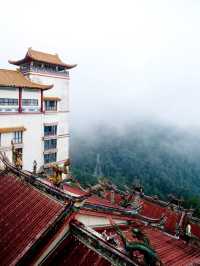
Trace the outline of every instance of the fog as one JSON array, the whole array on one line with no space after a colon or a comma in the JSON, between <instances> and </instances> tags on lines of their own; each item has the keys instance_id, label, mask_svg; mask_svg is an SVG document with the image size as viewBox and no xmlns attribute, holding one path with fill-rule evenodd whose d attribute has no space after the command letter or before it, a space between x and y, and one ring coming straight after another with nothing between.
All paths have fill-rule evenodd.
<instances>
[{"instance_id":1,"label":"fog","mask_svg":"<svg viewBox=\"0 0 200 266\"><path fill-rule=\"evenodd\" d=\"M96 1L98 0L72 1L28 1L22 0L20 1L2 1L1 6L1 15L0 19L1 39L0 45L1 51L0 68L14 68L7 63L7 59L18 59L24 56L28 47L40 50L59 54L63 61L78 64L77 68L71 71L70 98L71 108L71 127L75 130L83 129L95 124L106 123L116 126L120 126L137 121L155 121L187 129L200 129L200 107L199 103L200 95L200 37L199 33L200 19L200 2L195 0L170 0L166 1L154 0Z\"/></svg>"}]
</instances>

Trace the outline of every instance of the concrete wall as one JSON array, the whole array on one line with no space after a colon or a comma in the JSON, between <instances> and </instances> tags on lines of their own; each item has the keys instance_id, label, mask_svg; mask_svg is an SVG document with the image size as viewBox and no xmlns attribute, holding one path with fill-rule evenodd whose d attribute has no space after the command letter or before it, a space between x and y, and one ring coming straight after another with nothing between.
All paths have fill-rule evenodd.
<instances>
[{"instance_id":1,"label":"concrete wall","mask_svg":"<svg viewBox=\"0 0 200 266\"><path fill-rule=\"evenodd\" d=\"M23 168L28 170L32 170L33 160L37 160L39 166L43 164L43 153L42 155L43 147L43 142L42 138L43 134L42 119L43 114L8 114L6 115L0 115L0 128L9 127L24 127L27 129L23 133ZM1 133L1 143L0 150L5 151L10 160L12 160L11 144L11 140L13 140L14 136L14 132L9 133ZM17 145L20 147L22 145Z\"/></svg>"},{"instance_id":2,"label":"concrete wall","mask_svg":"<svg viewBox=\"0 0 200 266\"><path fill-rule=\"evenodd\" d=\"M57 123L57 161L63 162L65 160L69 157L69 85L69 77L61 77L49 76L47 72L46 76L36 73L26 76L36 83L47 84L54 84L53 88L44 92L44 96L55 96L62 99L58 103L58 111L52 111L44 113L39 113L35 112L29 113L6 113L0 112L0 128L11 127L25 127L26 129L23 134L23 169L32 170L33 160L37 160L38 168L44 164L44 125L48 123ZM12 159L11 142L14 136L14 132L12 133L3 133L1 136L1 143L0 150L5 151L10 160ZM41 96L40 90L30 89L22 89L22 99L38 99L38 109L40 108ZM18 98L19 96L18 89L0 88L0 98ZM26 111L28 110L27 106L22 106ZM18 109L18 106L14 107Z\"/></svg>"},{"instance_id":3,"label":"concrete wall","mask_svg":"<svg viewBox=\"0 0 200 266\"><path fill-rule=\"evenodd\" d=\"M39 83L46 84L52 84L54 85L52 89L44 91L44 96L48 97L55 96L53 97L58 97L62 100L58 102L58 111L56 112L46 112L44 116L43 117L43 124L48 123L57 123L57 130L58 128L57 135L58 135L57 142L57 161L61 162L69 158L69 78L67 77L57 77L53 74L49 75L40 74L34 73L35 74L30 74L29 77L32 81Z\"/></svg>"},{"instance_id":4,"label":"concrete wall","mask_svg":"<svg viewBox=\"0 0 200 266\"><path fill-rule=\"evenodd\" d=\"M0 87L0 98L14 98L18 99L19 94L18 89L14 88L12 88Z\"/></svg>"},{"instance_id":5,"label":"concrete wall","mask_svg":"<svg viewBox=\"0 0 200 266\"><path fill-rule=\"evenodd\" d=\"M99 227L110 226L110 223L108 218L106 214L98 217L99 216L83 214L78 214L76 217L76 219L82 223L87 226L94 227ZM113 221L117 224L125 224L126 222L125 220L119 219L114 218Z\"/></svg>"},{"instance_id":6,"label":"concrete wall","mask_svg":"<svg viewBox=\"0 0 200 266\"><path fill-rule=\"evenodd\" d=\"M69 78L63 77L54 77L53 75L51 76L47 76L36 74L30 74L29 77L31 80L37 83L40 83L49 85L53 84L54 85L52 89L44 91L44 96L53 96L60 97L61 99L61 101L59 103L59 111L69 111Z\"/></svg>"},{"instance_id":7,"label":"concrete wall","mask_svg":"<svg viewBox=\"0 0 200 266\"><path fill-rule=\"evenodd\" d=\"M41 94L40 90L36 89L23 89L22 92L22 99L38 99L39 104L40 102L40 98Z\"/></svg>"}]
</instances>

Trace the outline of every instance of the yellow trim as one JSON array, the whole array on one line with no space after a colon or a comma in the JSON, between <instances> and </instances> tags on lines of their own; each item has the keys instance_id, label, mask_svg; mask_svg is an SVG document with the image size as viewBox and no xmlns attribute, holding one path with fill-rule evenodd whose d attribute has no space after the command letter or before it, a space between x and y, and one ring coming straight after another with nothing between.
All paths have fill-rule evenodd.
<instances>
[{"instance_id":1,"label":"yellow trim","mask_svg":"<svg viewBox=\"0 0 200 266\"><path fill-rule=\"evenodd\" d=\"M7 133L19 131L24 131L27 129L23 127L9 127L7 128L0 128L0 133Z\"/></svg>"}]
</instances>

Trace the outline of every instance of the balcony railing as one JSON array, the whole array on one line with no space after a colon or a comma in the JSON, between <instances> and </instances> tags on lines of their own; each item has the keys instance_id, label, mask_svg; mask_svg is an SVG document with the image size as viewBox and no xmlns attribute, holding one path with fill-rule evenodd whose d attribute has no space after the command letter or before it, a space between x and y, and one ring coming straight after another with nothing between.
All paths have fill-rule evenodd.
<instances>
[{"instance_id":1,"label":"balcony railing","mask_svg":"<svg viewBox=\"0 0 200 266\"><path fill-rule=\"evenodd\" d=\"M57 111L57 106L45 106L45 111Z\"/></svg>"},{"instance_id":2,"label":"balcony railing","mask_svg":"<svg viewBox=\"0 0 200 266\"><path fill-rule=\"evenodd\" d=\"M7 112L18 112L18 108L4 108L0 107L0 113Z\"/></svg>"},{"instance_id":3,"label":"balcony railing","mask_svg":"<svg viewBox=\"0 0 200 266\"><path fill-rule=\"evenodd\" d=\"M29 66L21 66L20 69L22 73L31 72L45 73L45 74L49 73L51 74L55 74L59 76L62 76L69 77L69 71L64 70L62 71L58 71L58 70L46 67L42 67L36 66L38 67L27 65Z\"/></svg>"}]
</instances>

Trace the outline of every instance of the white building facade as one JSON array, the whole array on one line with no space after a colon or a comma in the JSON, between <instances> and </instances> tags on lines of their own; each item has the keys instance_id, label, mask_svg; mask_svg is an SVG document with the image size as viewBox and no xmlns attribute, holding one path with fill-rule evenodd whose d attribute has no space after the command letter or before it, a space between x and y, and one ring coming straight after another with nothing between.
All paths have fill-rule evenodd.
<instances>
[{"instance_id":1,"label":"white building facade","mask_svg":"<svg viewBox=\"0 0 200 266\"><path fill-rule=\"evenodd\" d=\"M54 55L35 51L30 48L24 58L18 61L10 61L10 63L18 66L18 70L0 70L0 151L5 152L8 158L13 162L13 145L15 151L19 151L22 157L23 169L29 170L33 170L33 161L37 161L37 168L43 167L48 168L51 164L56 162L62 165L65 160L69 159L69 70L77 66L63 63L57 55Z\"/></svg>"}]
</instances>

